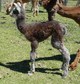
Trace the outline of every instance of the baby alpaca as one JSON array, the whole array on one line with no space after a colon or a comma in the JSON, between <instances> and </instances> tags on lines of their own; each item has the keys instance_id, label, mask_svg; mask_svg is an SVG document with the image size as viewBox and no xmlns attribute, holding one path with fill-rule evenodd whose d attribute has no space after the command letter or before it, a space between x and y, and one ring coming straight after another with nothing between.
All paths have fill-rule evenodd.
<instances>
[{"instance_id":1,"label":"baby alpaca","mask_svg":"<svg viewBox=\"0 0 80 84\"><path fill-rule=\"evenodd\" d=\"M52 21L41 22L31 23L32 24L25 23L25 16L23 8L21 4L19 3L14 3L14 5L15 5L13 10L10 12L12 13L11 16L16 17L16 24L18 29L26 38L27 39L30 41L31 45L30 59L31 61L30 69L30 73L36 72L35 71L35 63L36 49L38 48L38 44L43 41L47 39L47 38L51 36L51 42L52 46L58 50L59 50L63 57L62 71L63 69L64 73L63 71L63 77L66 77L68 74L68 70L70 58L70 54L68 50L65 46L63 42L63 37L65 33L65 26L54 20Z\"/></svg>"}]
</instances>

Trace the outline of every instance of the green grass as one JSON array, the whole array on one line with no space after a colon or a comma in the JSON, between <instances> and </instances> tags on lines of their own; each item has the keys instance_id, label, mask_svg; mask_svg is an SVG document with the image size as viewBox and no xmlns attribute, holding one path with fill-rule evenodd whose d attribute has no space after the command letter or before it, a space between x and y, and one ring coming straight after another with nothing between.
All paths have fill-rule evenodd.
<instances>
[{"instance_id":1,"label":"green grass","mask_svg":"<svg viewBox=\"0 0 80 84\"><path fill-rule=\"evenodd\" d=\"M29 68L30 60L29 62L30 56L29 58L30 49L30 45L29 41L27 41L23 35L18 31L16 26L15 24L15 20L9 16L5 15L5 13L3 12L1 13L0 14L0 84L79 84L80 82L80 63L78 66L76 70L74 71L69 71L69 75L66 79L62 79L61 77L61 73L63 73L57 70L57 69L61 67L62 61L62 57L60 53L50 45L50 38L49 38L43 42L39 44L39 46L37 50L38 55L39 55L37 59L36 60L36 71L33 76L28 76L27 71L28 73ZM64 24L67 26L67 30L68 32L66 36L65 34L64 41L64 42L67 48L69 49L71 57L75 55L77 51L80 47L80 29L78 25L72 20L67 18L62 17L59 15L57 13L55 19ZM46 21L47 19L47 14L43 8L39 8L43 10L43 13L40 13L38 16L34 17L33 18L32 13L26 13L26 22L31 23L31 22L42 21Z\"/></svg>"}]
</instances>

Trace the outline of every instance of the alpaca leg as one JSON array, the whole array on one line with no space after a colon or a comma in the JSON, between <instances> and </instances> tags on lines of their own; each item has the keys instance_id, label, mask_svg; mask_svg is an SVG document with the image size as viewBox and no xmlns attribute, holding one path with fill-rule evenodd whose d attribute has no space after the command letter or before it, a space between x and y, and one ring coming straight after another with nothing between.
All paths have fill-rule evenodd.
<instances>
[{"instance_id":1,"label":"alpaca leg","mask_svg":"<svg viewBox=\"0 0 80 84\"><path fill-rule=\"evenodd\" d=\"M66 77L68 74L68 70L70 59L70 54L67 48L63 45L61 45L61 48L59 50L61 53L63 57L63 63L61 69L64 71L63 76L64 77Z\"/></svg>"},{"instance_id":2,"label":"alpaca leg","mask_svg":"<svg viewBox=\"0 0 80 84\"><path fill-rule=\"evenodd\" d=\"M30 69L31 73L35 72L35 61L36 53L36 49L38 46L38 42L37 41L33 41L31 44L31 48L30 57L31 62Z\"/></svg>"},{"instance_id":3,"label":"alpaca leg","mask_svg":"<svg viewBox=\"0 0 80 84\"><path fill-rule=\"evenodd\" d=\"M53 10L49 11L47 9L48 15L48 21L52 21L54 18L57 11L58 10L51 9Z\"/></svg>"},{"instance_id":4,"label":"alpaca leg","mask_svg":"<svg viewBox=\"0 0 80 84\"><path fill-rule=\"evenodd\" d=\"M36 8L33 8L33 16L37 15L35 16L37 16L39 12L39 8L38 7L34 7Z\"/></svg>"},{"instance_id":5,"label":"alpaca leg","mask_svg":"<svg viewBox=\"0 0 80 84\"><path fill-rule=\"evenodd\" d=\"M34 2L32 5L33 9L33 16L37 15L35 16L37 16L39 12L39 4L38 6L39 3L38 2Z\"/></svg>"},{"instance_id":6,"label":"alpaca leg","mask_svg":"<svg viewBox=\"0 0 80 84\"><path fill-rule=\"evenodd\" d=\"M52 36L52 41L51 39L52 46L59 50L63 57L63 62L62 66L63 74L62 76L63 78L67 76L68 74L68 70L70 58L70 54L68 50L61 41L61 39L60 41L57 35L54 36L56 37Z\"/></svg>"},{"instance_id":7,"label":"alpaca leg","mask_svg":"<svg viewBox=\"0 0 80 84\"><path fill-rule=\"evenodd\" d=\"M53 13L52 12L48 12L48 21L52 21L53 19Z\"/></svg>"}]
</instances>

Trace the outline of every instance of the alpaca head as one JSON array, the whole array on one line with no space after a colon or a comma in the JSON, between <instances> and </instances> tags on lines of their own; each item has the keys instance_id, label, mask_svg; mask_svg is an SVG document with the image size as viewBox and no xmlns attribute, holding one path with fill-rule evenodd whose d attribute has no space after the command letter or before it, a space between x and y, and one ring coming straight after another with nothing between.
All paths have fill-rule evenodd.
<instances>
[{"instance_id":1,"label":"alpaca head","mask_svg":"<svg viewBox=\"0 0 80 84\"><path fill-rule=\"evenodd\" d=\"M18 18L21 16L24 16L24 12L23 5L22 4L18 2L19 3L13 3L13 7L10 13L10 17L11 16L17 19Z\"/></svg>"},{"instance_id":2,"label":"alpaca head","mask_svg":"<svg viewBox=\"0 0 80 84\"><path fill-rule=\"evenodd\" d=\"M6 14L9 15L12 5L12 3L8 4L7 3L5 7L6 11Z\"/></svg>"}]
</instances>

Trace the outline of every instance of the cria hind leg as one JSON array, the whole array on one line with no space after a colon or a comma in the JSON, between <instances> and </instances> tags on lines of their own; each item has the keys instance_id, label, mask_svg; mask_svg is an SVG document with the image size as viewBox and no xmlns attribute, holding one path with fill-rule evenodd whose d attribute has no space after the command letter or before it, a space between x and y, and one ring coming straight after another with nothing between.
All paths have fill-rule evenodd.
<instances>
[{"instance_id":1,"label":"cria hind leg","mask_svg":"<svg viewBox=\"0 0 80 84\"><path fill-rule=\"evenodd\" d=\"M32 43L31 41L31 47L30 58L31 62L30 67L30 72L29 70L28 74L31 75L35 72L35 60L36 54L36 50L38 46L38 42L37 41L33 41Z\"/></svg>"},{"instance_id":2,"label":"cria hind leg","mask_svg":"<svg viewBox=\"0 0 80 84\"><path fill-rule=\"evenodd\" d=\"M61 49L58 50L61 52L61 53L63 57L63 63L61 69L64 71L63 76L64 77L66 77L68 74L68 70L70 59L70 54L67 48L63 45L62 44Z\"/></svg>"},{"instance_id":3,"label":"cria hind leg","mask_svg":"<svg viewBox=\"0 0 80 84\"><path fill-rule=\"evenodd\" d=\"M60 38L60 41L57 35L54 36L56 37L52 36L51 43L53 47L59 50L63 57L63 63L61 69L62 67L63 73L62 77L65 78L68 74L68 70L70 58L70 54L68 50L64 45L61 40Z\"/></svg>"}]
</instances>

